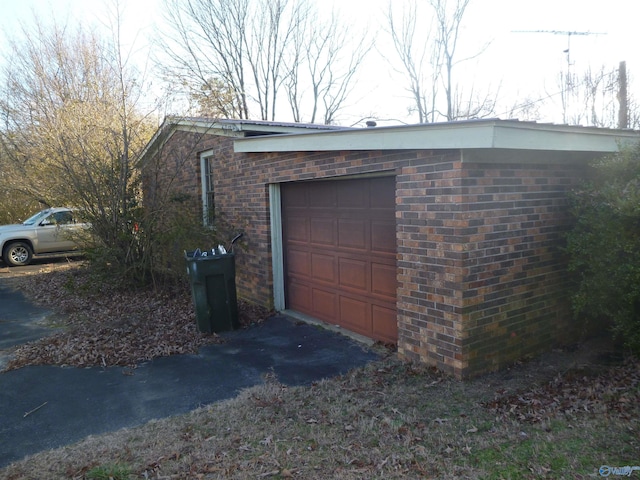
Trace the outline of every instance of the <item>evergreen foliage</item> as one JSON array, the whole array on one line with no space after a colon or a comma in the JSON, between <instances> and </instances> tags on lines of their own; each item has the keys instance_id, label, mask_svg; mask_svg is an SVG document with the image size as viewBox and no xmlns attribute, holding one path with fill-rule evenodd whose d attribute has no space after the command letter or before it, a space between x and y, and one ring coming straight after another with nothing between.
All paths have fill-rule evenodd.
<instances>
[{"instance_id":1,"label":"evergreen foliage","mask_svg":"<svg viewBox=\"0 0 640 480\"><path fill-rule=\"evenodd\" d=\"M593 163L590 178L573 196L572 214L575 218L575 226L568 236L568 250L570 254L570 270L577 274L578 286L573 298L573 309L577 318L594 321L607 320L612 322L615 335L636 354L640 354L640 144Z\"/></svg>"}]
</instances>

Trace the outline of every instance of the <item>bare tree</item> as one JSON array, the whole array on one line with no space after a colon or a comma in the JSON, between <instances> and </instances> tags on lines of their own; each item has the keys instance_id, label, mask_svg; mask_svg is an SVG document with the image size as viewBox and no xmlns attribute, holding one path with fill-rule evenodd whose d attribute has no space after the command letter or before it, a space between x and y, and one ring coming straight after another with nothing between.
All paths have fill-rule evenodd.
<instances>
[{"instance_id":1,"label":"bare tree","mask_svg":"<svg viewBox=\"0 0 640 480\"><path fill-rule=\"evenodd\" d=\"M196 115L206 116L214 118L219 117L234 117L235 96L233 91L230 86L225 84L217 78L211 78L201 85L199 90L187 88L190 106L186 109L189 111L195 110Z\"/></svg>"},{"instance_id":2,"label":"bare tree","mask_svg":"<svg viewBox=\"0 0 640 480\"><path fill-rule=\"evenodd\" d=\"M441 63L442 72L446 101L446 120L451 121L456 119L454 112L454 97L453 74L454 61L459 39L459 31L465 12L470 0L456 0L453 9L449 9L448 0L430 0L430 3L434 10L436 19L436 28L437 32L435 40L436 50L438 52Z\"/></svg>"},{"instance_id":3,"label":"bare tree","mask_svg":"<svg viewBox=\"0 0 640 480\"><path fill-rule=\"evenodd\" d=\"M634 129L636 130L640 129L640 104L631 97L628 102L629 113L628 120L628 128Z\"/></svg>"},{"instance_id":4,"label":"bare tree","mask_svg":"<svg viewBox=\"0 0 640 480\"><path fill-rule=\"evenodd\" d=\"M348 96L354 75L368 50L367 42L357 41L354 50L349 50L351 38L347 28L339 24L340 16L333 14L328 22L321 20L321 15L308 0L166 0L168 29L159 36L161 50L169 61L160 62L165 79L186 87L192 98L207 100L208 105L229 106L218 110L223 116L245 118L255 115L262 120L276 120L280 107L288 103L295 121L322 119L326 123L332 122ZM234 102L226 102L224 93L234 92ZM216 103L204 97L208 94L224 101ZM308 105L311 112L304 115Z\"/></svg>"},{"instance_id":5,"label":"bare tree","mask_svg":"<svg viewBox=\"0 0 640 480\"><path fill-rule=\"evenodd\" d=\"M432 26L425 22L420 22L421 15L419 15L417 2L412 2L405 4L399 19L395 14L397 3L389 3L387 10L389 33L392 39L393 45L401 61L404 73L408 76L409 84L408 88L413 100L413 108L418 114L419 122L423 123L434 120L435 108L435 101L437 86L436 78L438 74L437 64L434 60L430 42ZM420 32L427 35L421 39L416 38L418 33L417 27L420 23Z\"/></svg>"},{"instance_id":6,"label":"bare tree","mask_svg":"<svg viewBox=\"0 0 640 480\"><path fill-rule=\"evenodd\" d=\"M609 126L613 127L617 125L618 112L617 109L617 91L618 77L616 69L607 71L603 65L597 72L588 67L583 76L583 85L584 95L586 100L585 105L588 110L589 124L597 126Z\"/></svg>"},{"instance_id":7,"label":"bare tree","mask_svg":"<svg viewBox=\"0 0 640 480\"><path fill-rule=\"evenodd\" d=\"M169 61L159 60L165 78L186 86L191 93L208 91L217 96L220 91L218 81L236 96L231 104L220 102L220 112L228 117L249 118L251 101L258 105L260 120L275 119L278 92L288 73L285 68L290 43L304 18L305 12L304 4L290 0L165 0L167 28L159 38L161 48Z\"/></svg>"},{"instance_id":8,"label":"bare tree","mask_svg":"<svg viewBox=\"0 0 640 480\"><path fill-rule=\"evenodd\" d=\"M546 99L540 99L529 96L525 96L507 107L506 113L507 118L529 120L535 121L541 118L540 108Z\"/></svg>"},{"instance_id":9,"label":"bare tree","mask_svg":"<svg viewBox=\"0 0 640 480\"><path fill-rule=\"evenodd\" d=\"M497 95L489 90L486 90L480 93L476 92L475 87L472 85L466 90L459 86L454 87L455 89L452 95L451 110L447 116L448 120L485 118L495 115L497 99Z\"/></svg>"},{"instance_id":10,"label":"bare tree","mask_svg":"<svg viewBox=\"0 0 640 480\"><path fill-rule=\"evenodd\" d=\"M196 99L200 95L206 95L206 104L214 107L224 116L241 118L249 118L249 104L247 96L247 82L245 42L245 34L249 21L249 0L227 0L210 2L205 0L165 0L166 11L165 18L168 27L156 36L165 56L156 60L161 72L170 84L183 86L191 97ZM232 92L233 100L229 103L226 95L219 96L219 83Z\"/></svg>"},{"instance_id":11,"label":"bare tree","mask_svg":"<svg viewBox=\"0 0 640 480\"><path fill-rule=\"evenodd\" d=\"M618 125L618 111L619 101L617 97L618 89L618 70L602 66L597 69L589 67L581 72L562 71L558 75L557 85L560 91L559 96L561 104L562 120L566 124L589 125L612 128Z\"/></svg>"},{"instance_id":12,"label":"bare tree","mask_svg":"<svg viewBox=\"0 0 640 480\"><path fill-rule=\"evenodd\" d=\"M283 0L269 0L258 3L260 21L255 22L251 35L247 50L255 53L247 57L253 74L258 103L262 120L274 120L276 116L276 105L278 98L278 92L284 81L291 73L287 68L287 58L291 53L290 45L306 21L308 10L305 1Z\"/></svg>"},{"instance_id":13,"label":"bare tree","mask_svg":"<svg viewBox=\"0 0 640 480\"><path fill-rule=\"evenodd\" d=\"M457 59L461 25L470 0L429 0L430 14L419 9L418 2L413 1L403 4L402 16L398 19L394 13L397 9L397 2L389 3L387 12L389 31L393 44L402 64L404 73L409 77L409 89L413 98L413 109L418 112L419 122L434 121L441 116L449 121L465 118L474 118L483 117L493 114L496 94L490 92L478 93L473 86L466 92L454 78L454 67L460 63L473 59L480 55L488 46L482 47L479 52L462 59ZM444 108L438 108L444 103Z\"/></svg>"},{"instance_id":14,"label":"bare tree","mask_svg":"<svg viewBox=\"0 0 640 480\"><path fill-rule=\"evenodd\" d=\"M308 20L297 33L294 53L291 57L290 74L285 84L289 102L295 121L307 120L313 123L320 121L325 124L333 123L338 112L343 106L352 88L354 78L365 57L372 48L373 43L366 40L365 35L353 32L353 28L341 23L339 13L334 9L327 18L322 19L316 10L310 10L311 15L307 15ZM304 115L306 106L309 111L308 115Z\"/></svg>"}]
</instances>

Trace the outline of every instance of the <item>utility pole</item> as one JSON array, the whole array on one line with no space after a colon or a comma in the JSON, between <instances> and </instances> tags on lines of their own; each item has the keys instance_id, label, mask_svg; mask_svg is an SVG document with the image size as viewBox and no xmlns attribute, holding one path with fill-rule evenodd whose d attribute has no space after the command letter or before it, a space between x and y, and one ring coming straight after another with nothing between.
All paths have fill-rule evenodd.
<instances>
[{"instance_id":1,"label":"utility pole","mask_svg":"<svg viewBox=\"0 0 640 480\"><path fill-rule=\"evenodd\" d=\"M627 85L626 62L621 60L619 67L618 84L619 88L618 93L619 108L618 117L618 128L623 129L628 128L628 106Z\"/></svg>"}]
</instances>

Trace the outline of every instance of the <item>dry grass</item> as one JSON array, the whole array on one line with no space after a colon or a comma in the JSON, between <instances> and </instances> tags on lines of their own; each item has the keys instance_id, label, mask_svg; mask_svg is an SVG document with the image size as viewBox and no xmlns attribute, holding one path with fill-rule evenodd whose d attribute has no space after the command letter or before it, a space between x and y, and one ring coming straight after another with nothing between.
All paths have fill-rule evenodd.
<instances>
[{"instance_id":1,"label":"dry grass","mask_svg":"<svg viewBox=\"0 0 640 480\"><path fill-rule=\"evenodd\" d=\"M237 398L205 407L186 415L154 421L139 427L88 438L77 444L35 455L0 470L0 479L88 479L92 478L137 479L224 479L296 478L305 479L436 478L440 479L479 478L496 479L593 478L601 465L622 466L640 464L640 367L637 360L613 367L599 365L599 352L591 343L576 351L558 351L471 382L458 382L429 369L405 364L391 357L337 378L326 380L309 387L286 387L270 376L259 386L243 391Z\"/></svg>"},{"instance_id":2,"label":"dry grass","mask_svg":"<svg viewBox=\"0 0 640 480\"><path fill-rule=\"evenodd\" d=\"M551 413L534 424L519 421L517 416L504 415L482 405L505 387L511 395L530 381L536 383L550 371L542 372L548 365L536 362L516 367L508 372L465 383L443 377L428 369L418 368L389 359L312 386L289 388L269 377L263 385L249 389L233 400L215 404L183 416L155 421L140 427L89 438L75 445L39 454L12 465L0 473L5 479L40 478L87 478L92 469L117 465L129 472L124 478L178 479L219 478L320 478L351 479L374 478L586 478L595 474L600 465L636 465L640 456L638 405L624 419L613 410L596 414L587 412Z\"/></svg>"}]
</instances>

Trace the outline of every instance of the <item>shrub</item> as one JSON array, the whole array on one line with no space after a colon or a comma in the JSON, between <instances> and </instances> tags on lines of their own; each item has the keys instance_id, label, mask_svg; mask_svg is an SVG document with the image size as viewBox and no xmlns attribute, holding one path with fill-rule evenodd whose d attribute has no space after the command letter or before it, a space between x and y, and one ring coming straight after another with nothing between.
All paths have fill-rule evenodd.
<instances>
[{"instance_id":1,"label":"shrub","mask_svg":"<svg viewBox=\"0 0 640 480\"><path fill-rule=\"evenodd\" d=\"M588 320L608 320L612 322L615 335L636 354L640 354L640 144L593 163L589 180L572 195L572 213L575 218L575 226L569 234L567 247L570 255L570 270L576 273L578 285L572 300L574 313L577 317Z\"/></svg>"},{"instance_id":2,"label":"shrub","mask_svg":"<svg viewBox=\"0 0 640 480\"><path fill-rule=\"evenodd\" d=\"M98 283L107 281L111 284L117 283L121 288L135 288L152 284L156 287L172 285L186 281L186 264L183 252L199 248L208 249L221 244L228 246L229 241L238 230L219 216L214 227L203 226L201 213L184 208L178 203L177 208L164 208L162 214L148 215L143 211L138 212L140 215L123 224L111 242L98 242L86 251L93 276ZM176 207L170 203L167 207Z\"/></svg>"}]
</instances>

